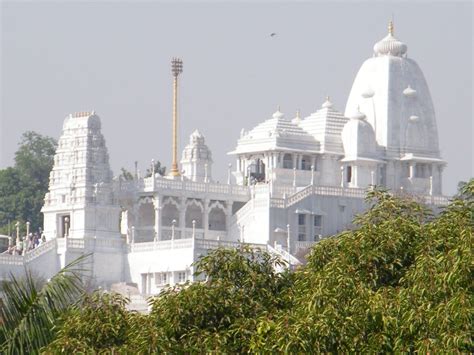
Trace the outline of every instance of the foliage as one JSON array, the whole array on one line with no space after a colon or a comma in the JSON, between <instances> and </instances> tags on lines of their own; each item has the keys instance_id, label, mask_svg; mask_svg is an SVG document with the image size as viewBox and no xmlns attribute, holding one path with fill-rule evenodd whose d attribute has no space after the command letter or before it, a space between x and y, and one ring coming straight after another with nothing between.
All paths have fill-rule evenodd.
<instances>
[{"instance_id":1,"label":"foliage","mask_svg":"<svg viewBox=\"0 0 474 355\"><path fill-rule=\"evenodd\" d=\"M40 212L44 202L44 196L48 189L49 174L53 165L53 161L56 145L54 139L30 131L23 134L19 144L19 148L15 154L15 166L0 170L0 232L6 233L9 221L12 225L16 221L25 222L30 220L31 226L31 230L36 230L42 226L42 220Z\"/></svg>"},{"instance_id":2,"label":"foliage","mask_svg":"<svg viewBox=\"0 0 474 355\"><path fill-rule=\"evenodd\" d=\"M121 174L120 172L119 178L124 181L132 181L134 178L134 174L122 167L121 170ZM155 173L157 173L162 176L164 176L166 172L166 167L162 166L160 161L156 161L155 163L154 161L154 169ZM146 178L151 176L152 174L152 167L148 168L147 169L144 177Z\"/></svg>"},{"instance_id":3,"label":"foliage","mask_svg":"<svg viewBox=\"0 0 474 355\"><path fill-rule=\"evenodd\" d=\"M160 161L156 161L155 163L154 161L154 169L155 173L157 173L162 176L164 176L166 172L166 167L161 165L161 163ZM150 167L151 168L147 168L146 172L145 177L150 177L152 174L152 168Z\"/></svg>"},{"instance_id":4,"label":"foliage","mask_svg":"<svg viewBox=\"0 0 474 355\"><path fill-rule=\"evenodd\" d=\"M278 274L274 267L281 265L281 261L266 252L245 247L241 249L217 249L200 259L195 266L197 275L206 276L205 281L168 289L152 301L152 311L150 316L155 325L166 338L156 344L149 344L151 349L170 352L194 351L237 352L247 351L250 338L256 327L255 318L268 316L285 305L287 299L279 297L290 284L291 275L286 273Z\"/></svg>"},{"instance_id":5,"label":"foliage","mask_svg":"<svg viewBox=\"0 0 474 355\"><path fill-rule=\"evenodd\" d=\"M68 311L64 313L57 327L58 331L55 340L50 344L43 351L47 353L66 353L66 354L79 352L86 353L105 350L112 351L121 347L126 343L130 327L130 321L135 316L124 308L129 300L116 293L105 293L101 291L97 291L90 294L86 294L82 301L71 307Z\"/></svg>"},{"instance_id":6,"label":"foliage","mask_svg":"<svg viewBox=\"0 0 474 355\"><path fill-rule=\"evenodd\" d=\"M424 207L410 200L392 196L385 191L373 191L368 195L375 204L368 211L357 219L358 228L322 242L314 247L307 266L296 274L294 303L291 308L280 310L272 320L261 319L250 346L253 351L262 352L284 351L289 352L424 352L473 352L471 333L473 298L472 256L471 252L474 203L472 196L474 185L473 179L465 190L471 192L470 199L456 199L436 218L432 217Z\"/></svg>"},{"instance_id":7,"label":"foliage","mask_svg":"<svg viewBox=\"0 0 474 355\"><path fill-rule=\"evenodd\" d=\"M368 193L369 210L355 219L355 229L324 240L313 247L307 264L291 273L277 273L274 268L283 262L264 251L247 248L213 250L193 265L199 282L169 288L149 301L152 309L149 315L126 312L125 307L126 299L116 295L97 293L86 297L80 305L71 307L54 329L56 337L45 349L46 353L244 353L352 353L413 352L470 353L474 350L471 327L474 307L472 255L474 203L474 180L470 180L450 203L436 215L423 205L405 196L394 196L378 188Z\"/></svg>"},{"instance_id":8,"label":"foliage","mask_svg":"<svg viewBox=\"0 0 474 355\"><path fill-rule=\"evenodd\" d=\"M119 179L126 181L132 181L134 178L133 174L129 171L122 167L121 170L121 174L119 175Z\"/></svg>"},{"instance_id":9,"label":"foliage","mask_svg":"<svg viewBox=\"0 0 474 355\"><path fill-rule=\"evenodd\" d=\"M48 282L42 285L28 270L23 279L18 279L11 275L9 282L4 282L2 286L5 299L0 305L0 353L5 354L37 354L40 348L50 343L54 337L53 327L60 316L71 304L78 300L83 291L81 278L83 274L78 265L84 261L85 257L81 257L61 270Z\"/></svg>"}]
</instances>

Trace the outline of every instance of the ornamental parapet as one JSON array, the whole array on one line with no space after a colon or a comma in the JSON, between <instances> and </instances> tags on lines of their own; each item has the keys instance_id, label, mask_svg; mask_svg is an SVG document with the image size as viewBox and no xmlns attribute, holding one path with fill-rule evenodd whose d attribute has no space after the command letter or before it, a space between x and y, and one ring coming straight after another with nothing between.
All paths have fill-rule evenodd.
<instances>
[{"instance_id":1,"label":"ornamental parapet","mask_svg":"<svg viewBox=\"0 0 474 355\"><path fill-rule=\"evenodd\" d=\"M117 183L117 189L120 195L125 195L129 193L157 192L162 194L171 195L194 195L199 194L220 196L227 201L227 199L243 201L247 201L250 196L249 187L245 186L229 184L224 184L213 182L198 182L186 180L177 180L164 178L159 175L154 178L151 177L132 181L122 181Z\"/></svg>"}]
</instances>

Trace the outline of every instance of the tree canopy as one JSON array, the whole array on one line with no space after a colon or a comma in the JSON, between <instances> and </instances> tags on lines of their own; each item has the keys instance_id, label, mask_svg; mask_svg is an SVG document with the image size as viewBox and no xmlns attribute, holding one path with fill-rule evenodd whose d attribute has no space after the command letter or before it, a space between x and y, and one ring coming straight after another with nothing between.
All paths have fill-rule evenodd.
<instances>
[{"instance_id":1,"label":"tree canopy","mask_svg":"<svg viewBox=\"0 0 474 355\"><path fill-rule=\"evenodd\" d=\"M473 302L473 260L472 255L474 203L474 179L462 186L460 193L437 215L410 197L396 196L379 189L369 192L367 198L371 207L354 221L354 229L321 241L312 248L307 264L292 272L277 273L275 266L284 262L264 251L247 248L214 250L196 262L195 269L200 281L169 288L150 300L151 312L147 315L125 311L126 297L100 292L84 296L82 302L69 308L54 320L53 340L42 349L47 353L102 352L143 353L276 353L347 353L414 352L469 353L474 350L472 338Z\"/></svg>"},{"instance_id":2,"label":"tree canopy","mask_svg":"<svg viewBox=\"0 0 474 355\"><path fill-rule=\"evenodd\" d=\"M52 138L41 135L35 132L30 131L24 133L21 138L17 152L15 154L15 163L13 167L9 167L0 171L0 232L6 233L8 222L14 223L16 220L23 222L30 221L32 230L34 230L42 226L42 219L40 211L44 203L44 196L48 189L49 175L53 165L53 161L56 147L56 141Z\"/></svg>"}]
</instances>

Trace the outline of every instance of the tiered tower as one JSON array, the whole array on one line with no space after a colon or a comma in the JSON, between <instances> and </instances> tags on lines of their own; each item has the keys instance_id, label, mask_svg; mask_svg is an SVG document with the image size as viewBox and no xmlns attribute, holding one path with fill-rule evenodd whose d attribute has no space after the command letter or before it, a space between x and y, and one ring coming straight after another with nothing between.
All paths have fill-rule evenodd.
<instances>
[{"instance_id":1,"label":"tiered tower","mask_svg":"<svg viewBox=\"0 0 474 355\"><path fill-rule=\"evenodd\" d=\"M77 238L114 238L118 237L119 215L120 208L115 204L112 187L112 174L109 164L109 158L104 138L100 131L101 127L100 118L93 112L79 112L68 116L65 120L63 126L63 132L58 142L58 146L54 159L54 165L50 175L49 191L45 197L45 203L42 211L44 215L44 231L47 239L64 237Z\"/></svg>"},{"instance_id":2,"label":"tiered tower","mask_svg":"<svg viewBox=\"0 0 474 355\"><path fill-rule=\"evenodd\" d=\"M208 182L212 180L211 174L212 160L211 152L205 143L205 138L197 129L191 134L189 144L184 149L182 154L181 167L184 172L185 177L193 181L201 181Z\"/></svg>"}]
</instances>

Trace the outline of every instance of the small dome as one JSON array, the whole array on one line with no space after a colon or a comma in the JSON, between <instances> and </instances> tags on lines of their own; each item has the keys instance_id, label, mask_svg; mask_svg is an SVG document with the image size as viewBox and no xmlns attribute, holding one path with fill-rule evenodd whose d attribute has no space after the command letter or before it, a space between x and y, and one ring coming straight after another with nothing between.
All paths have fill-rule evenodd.
<instances>
[{"instance_id":1,"label":"small dome","mask_svg":"<svg viewBox=\"0 0 474 355\"><path fill-rule=\"evenodd\" d=\"M416 96L417 91L411 88L409 84L407 88L403 90L403 93L406 97L407 96L411 97Z\"/></svg>"},{"instance_id":2,"label":"small dome","mask_svg":"<svg viewBox=\"0 0 474 355\"><path fill-rule=\"evenodd\" d=\"M333 106L333 104L330 100L329 96L327 96L325 101L322 105L321 107L324 108L332 108Z\"/></svg>"},{"instance_id":3,"label":"small dome","mask_svg":"<svg viewBox=\"0 0 474 355\"><path fill-rule=\"evenodd\" d=\"M375 44L373 49L377 56L386 55L398 56L401 57L407 52L407 48L406 44L400 41L393 36L393 23L390 21L388 29L389 29L388 35L380 41Z\"/></svg>"},{"instance_id":4,"label":"small dome","mask_svg":"<svg viewBox=\"0 0 474 355\"><path fill-rule=\"evenodd\" d=\"M365 114L359 111L359 109L350 117L351 119L345 124L341 134L346 158L354 159L362 157L367 158L374 157L376 154L376 140L374 131L371 124L367 122Z\"/></svg>"},{"instance_id":5,"label":"small dome","mask_svg":"<svg viewBox=\"0 0 474 355\"><path fill-rule=\"evenodd\" d=\"M365 114L361 112L359 107L358 107L356 112L353 113L350 117L351 119L358 120L365 120L366 116Z\"/></svg>"},{"instance_id":6,"label":"small dome","mask_svg":"<svg viewBox=\"0 0 474 355\"><path fill-rule=\"evenodd\" d=\"M364 98L371 98L375 95L374 91L370 88L368 88L360 95Z\"/></svg>"},{"instance_id":7,"label":"small dome","mask_svg":"<svg viewBox=\"0 0 474 355\"><path fill-rule=\"evenodd\" d=\"M273 113L272 117L276 119L280 119L284 118L284 114L280 111L280 107L278 105L277 111L274 113Z\"/></svg>"},{"instance_id":8,"label":"small dome","mask_svg":"<svg viewBox=\"0 0 474 355\"><path fill-rule=\"evenodd\" d=\"M297 124L301 122L300 111L298 110L297 109L295 118L293 118L291 122Z\"/></svg>"}]
</instances>

